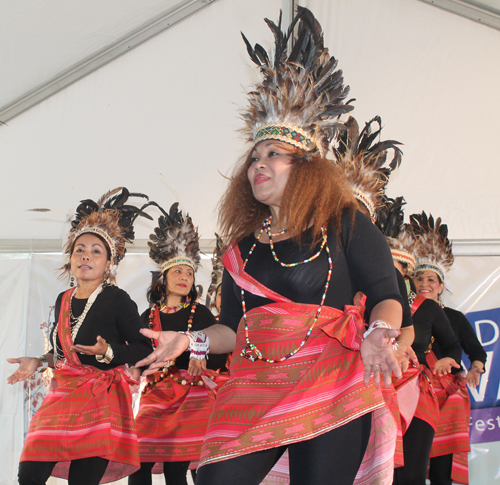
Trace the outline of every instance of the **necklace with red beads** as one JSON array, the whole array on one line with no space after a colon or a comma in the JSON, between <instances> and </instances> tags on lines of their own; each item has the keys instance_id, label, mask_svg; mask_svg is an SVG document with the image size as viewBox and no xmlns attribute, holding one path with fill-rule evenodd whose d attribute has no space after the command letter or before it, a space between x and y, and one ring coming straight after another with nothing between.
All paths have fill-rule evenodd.
<instances>
[{"instance_id":1,"label":"necklace with red beads","mask_svg":"<svg viewBox=\"0 0 500 485\"><path fill-rule=\"evenodd\" d=\"M243 264L243 270L245 270L248 261L263 233L266 232L269 238L269 243L273 257L282 267L293 267L310 262L317 258L325 248L327 253L329 268L327 277L322 297L314 319L304 338L297 348L288 354L278 359L269 359L265 357L255 344L250 343L249 330L246 312L246 305L244 295L244 288L241 289L241 295L245 333L246 344L240 355L252 361L258 360L262 360L268 363L277 363L285 361L295 355L299 350L303 348L310 336L321 313L329 286L331 278L333 266L330 250L327 241L327 233L324 225L321 229L322 235L322 242L319 250L316 254L309 258L295 263L284 263L280 261L275 251L270 228L270 220L266 219L262 227Z\"/></svg>"}]
</instances>

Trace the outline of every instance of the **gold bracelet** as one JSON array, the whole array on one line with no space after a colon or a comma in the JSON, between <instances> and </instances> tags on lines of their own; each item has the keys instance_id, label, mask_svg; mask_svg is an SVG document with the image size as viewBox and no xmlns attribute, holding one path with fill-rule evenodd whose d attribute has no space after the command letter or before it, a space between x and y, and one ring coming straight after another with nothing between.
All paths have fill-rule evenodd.
<instances>
[{"instance_id":1,"label":"gold bracelet","mask_svg":"<svg viewBox=\"0 0 500 485\"><path fill-rule=\"evenodd\" d=\"M105 354L103 355L97 355L95 356L97 361L101 363L103 363L110 364L113 358L114 358L114 354L112 348L109 343L108 345L107 343L107 349Z\"/></svg>"}]
</instances>

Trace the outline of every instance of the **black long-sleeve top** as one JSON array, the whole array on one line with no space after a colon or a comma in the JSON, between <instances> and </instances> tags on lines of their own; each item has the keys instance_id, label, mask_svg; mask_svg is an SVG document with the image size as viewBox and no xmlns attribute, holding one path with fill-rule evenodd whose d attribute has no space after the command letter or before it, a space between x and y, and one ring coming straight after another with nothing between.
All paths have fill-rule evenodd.
<instances>
[{"instance_id":1,"label":"black long-sleeve top","mask_svg":"<svg viewBox=\"0 0 500 485\"><path fill-rule=\"evenodd\" d=\"M434 351L436 345L440 346L440 355L435 354L439 359L445 357L450 357L460 364L461 354L461 348L456 336L446 315L438 303L431 299L426 299L419 307L413 316L415 339L412 346L420 363L426 365L426 358L425 352L429 347L432 337L436 338L432 348Z\"/></svg>"},{"instance_id":2,"label":"black long-sleeve top","mask_svg":"<svg viewBox=\"0 0 500 485\"><path fill-rule=\"evenodd\" d=\"M126 292L115 286L106 286L97 297L87 314L75 338L75 344L91 346L95 345L97 336L101 336L112 348L114 356L110 364L98 362L93 355L77 354L83 365L90 365L102 370L108 370L124 364L133 365L147 356L152 352L151 340L143 336L139 331L143 326L136 305ZM88 299L72 298L72 312L75 317L79 317L83 312ZM57 325L63 294L62 292L57 299L55 309L55 320ZM63 356L59 337L57 333L57 339L58 355ZM51 344L53 340L51 335Z\"/></svg>"},{"instance_id":3,"label":"black long-sleeve top","mask_svg":"<svg viewBox=\"0 0 500 485\"><path fill-rule=\"evenodd\" d=\"M367 316L380 301L392 299L402 303L402 298L399 290L391 254L385 239L379 230L363 215L357 210L353 224L350 215L346 210L342 218L342 229L338 238L334 227L328 229L328 243L331 253L333 268L330 284L324 305L343 310L346 305L352 305L355 294L361 290L367 297ZM323 294L329 266L326 251L322 251L320 256L310 262L292 267L283 267L274 260L269 244L258 242L245 268L249 274L267 287L296 303L319 304ZM222 306L219 323L231 327L235 332L243 314L241 302L241 291L227 271L225 271L222 286ZM306 230L303 235L301 248L292 238L274 243L276 255L286 264L305 260L317 253L320 243L310 250L312 238L310 230ZM245 297L247 311L270 302L268 299L254 295L246 290ZM253 233L238 244L244 261L256 239Z\"/></svg>"},{"instance_id":4,"label":"black long-sleeve top","mask_svg":"<svg viewBox=\"0 0 500 485\"><path fill-rule=\"evenodd\" d=\"M399 290L401 295L403 298L403 310L402 323L401 328L406 327L414 325L413 324L410 305L409 306L408 293L404 276L401 273L397 268L395 268Z\"/></svg>"},{"instance_id":5,"label":"black long-sleeve top","mask_svg":"<svg viewBox=\"0 0 500 485\"><path fill-rule=\"evenodd\" d=\"M188 321L191 311L191 305L174 313L168 313L160 312L160 319L163 331L174 331L178 332L187 330ZM201 304L197 304L193 317L192 326L192 331L199 331L217 323L213 314L207 307ZM227 357L227 354L209 354L207 361L207 368L213 370L224 369ZM185 350L176 360L176 368L188 370L190 352ZM148 309L141 316L144 326L149 326L149 320L150 310Z\"/></svg>"},{"instance_id":6,"label":"black long-sleeve top","mask_svg":"<svg viewBox=\"0 0 500 485\"><path fill-rule=\"evenodd\" d=\"M466 317L462 312L446 307L445 306L444 311L448 318L453 329L463 350L468 356L471 363L476 360L485 364L486 362L487 355L479 341L470 323ZM439 359L443 352L439 344L432 346L437 356ZM456 362L460 364L460 360ZM458 368L455 372L459 372Z\"/></svg>"}]
</instances>

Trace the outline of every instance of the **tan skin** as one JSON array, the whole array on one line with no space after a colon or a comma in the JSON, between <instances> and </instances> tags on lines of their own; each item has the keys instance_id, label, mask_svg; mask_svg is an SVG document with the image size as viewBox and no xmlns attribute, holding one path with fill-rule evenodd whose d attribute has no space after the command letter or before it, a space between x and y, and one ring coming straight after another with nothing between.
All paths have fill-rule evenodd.
<instances>
[{"instance_id":1,"label":"tan skin","mask_svg":"<svg viewBox=\"0 0 500 485\"><path fill-rule=\"evenodd\" d=\"M110 269L111 265L105 245L99 238L92 234L84 234L76 240L70 257L71 271L76 279L77 287L74 297L80 299L87 299L100 284L104 281L106 273ZM10 363L18 363L19 367L12 375L7 378L8 384L14 384L30 377L42 364L39 358L32 357L23 357L19 358L10 358L6 360ZM75 345L71 347L71 350L86 355L105 355L107 348L107 342L101 337L97 335L96 344L92 346ZM54 367L53 354L47 353L45 356L50 367Z\"/></svg>"},{"instance_id":2,"label":"tan skin","mask_svg":"<svg viewBox=\"0 0 500 485\"><path fill-rule=\"evenodd\" d=\"M166 313L174 313L182 302L182 298L188 295L194 283L194 271L189 265L180 265L172 268L166 273L166 287L167 291L166 306L162 311ZM187 371L189 375L198 376L207 370L206 363L206 359L200 360L194 359L190 359L188 369Z\"/></svg>"},{"instance_id":3,"label":"tan skin","mask_svg":"<svg viewBox=\"0 0 500 485\"><path fill-rule=\"evenodd\" d=\"M426 270L426 271L419 272L414 280L417 290L417 294L424 296L439 303L439 297L444 289L444 283L441 282L437 274L433 271ZM451 373L452 368L460 369L460 365L455 362L455 360L450 357L445 357L438 360L432 371L435 374L442 376ZM476 387L479 382L480 373L477 374L478 379L476 384L472 376L476 375L476 371L472 373L470 381L474 384L472 387ZM478 363L482 366L479 368L483 369L483 364L480 362ZM469 379L467 379L467 383L469 384Z\"/></svg>"},{"instance_id":4,"label":"tan skin","mask_svg":"<svg viewBox=\"0 0 500 485\"><path fill-rule=\"evenodd\" d=\"M292 167L292 156L296 149L291 145L276 140L265 140L255 146L247 173L254 197L260 202L268 206L272 215L271 232L278 232L286 226L286 221L280 221L280 204ZM372 311L370 321L382 320L390 324L392 329L379 328L373 331L361 344L361 354L365 368L364 381L367 385L373 373L375 385L380 385L382 376L386 386L390 386L392 373L399 378L403 375L392 350L391 340L399 335L402 316L402 306L395 300L385 300L376 305ZM158 339L159 345L152 354L136 365L150 365L149 373L162 366L168 360L173 359L188 348L189 340L186 336L170 332L154 332L148 329L142 329L141 332L148 337ZM211 353L231 353L235 347L235 332L224 325L217 324L203 331L209 336ZM286 233L272 239L276 241L286 240L290 236ZM259 240L263 243L269 243L268 237L264 234Z\"/></svg>"}]
</instances>

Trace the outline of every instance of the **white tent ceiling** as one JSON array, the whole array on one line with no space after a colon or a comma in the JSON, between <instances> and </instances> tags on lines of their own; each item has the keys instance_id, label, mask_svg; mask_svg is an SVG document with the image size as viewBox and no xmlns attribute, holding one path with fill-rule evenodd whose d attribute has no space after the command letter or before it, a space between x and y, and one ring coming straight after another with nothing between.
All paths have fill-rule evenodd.
<instances>
[{"instance_id":1,"label":"white tent ceiling","mask_svg":"<svg viewBox=\"0 0 500 485\"><path fill-rule=\"evenodd\" d=\"M80 198L96 197L117 184L147 193L167 207L176 199L159 173L168 178L207 240L216 229L215 207L225 184L218 171L226 174L246 149L236 130L241 127L237 110L246 104L245 91L259 78L247 56L239 31L269 48L273 39L262 18L277 19L282 0L218 0L13 119L0 129L0 152L3 174L0 183L2 203L10 208L3 216L0 240L60 239L64 236L63 216L32 214L25 209L43 206L72 212ZM500 109L499 32L415 0L307 0L299 3L312 9L325 29L325 42L338 59L357 105L353 114L362 123L379 114L385 125L383 136L404 142L403 166L392 176L388 195L404 195L408 201L407 214L425 209L443 217L454 239L500 239L498 210L497 115ZM114 30L115 40L170 8L172 3L152 1L71 2L75 5L104 5L114 23L103 20L100 10L83 20L84 13L65 9L66 2L56 2L74 21L70 29L61 16L46 15L47 1L0 2L11 15L1 15L0 22L10 25L9 43L2 23L0 57L2 61L3 86L10 86L5 103L87 56L89 52L114 42L104 34ZM31 22L23 22L18 4L38 6L44 32L56 31L49 45L21 49L23 36L11 33L16 22L42 45L44 36L35 30L37 14L28 9ZM58 60L50 54L57 45L73 43L61 34L80 29L80 43L90 48ZM138 225L138 238L147 239L151 227ZM132 9L152 5L152 11ZM19 69L31 80L26 81Z\"/></svg>"},{"instance_id":2,"label":"white tent ceiling","mask_svg":"<svg viewBox=\"0 0 500 485\"><path fill-rule=\"evenodd\" d=\"M215 0L149 0L145 1L131 0L30 0L0 0L0 37L3 47L0 51L0 86L0 120L5 121L106 63Z\"/></svg>"}]
</instances>

